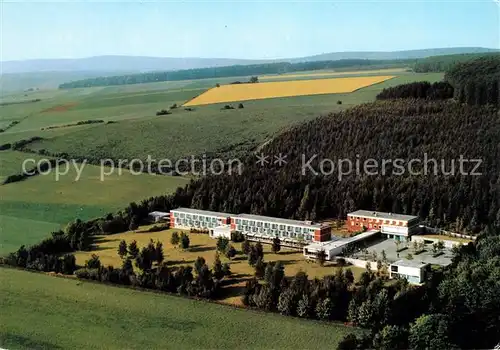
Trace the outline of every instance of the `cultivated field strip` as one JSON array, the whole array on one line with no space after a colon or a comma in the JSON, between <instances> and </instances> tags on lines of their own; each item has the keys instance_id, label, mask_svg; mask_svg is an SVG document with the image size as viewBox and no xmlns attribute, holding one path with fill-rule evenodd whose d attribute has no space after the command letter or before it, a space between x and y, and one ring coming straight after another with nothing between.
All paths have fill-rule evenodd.
<instances>
[{"instance_id":1,"label":"cultivated field strip","mask_svg":"<svg viewBox=\"0 0 500 350\"><path fill-rule=\"evenodd\" d=\"M311 95L345 93L349 93L361 88L386 81L395 76L370 76L368 77L356 77L325 79L273 82L261 83L231 84L213 88L186 103L185 106L192 106L228 102L265 99L270 98Z\"/></svg>"}]
</instances>

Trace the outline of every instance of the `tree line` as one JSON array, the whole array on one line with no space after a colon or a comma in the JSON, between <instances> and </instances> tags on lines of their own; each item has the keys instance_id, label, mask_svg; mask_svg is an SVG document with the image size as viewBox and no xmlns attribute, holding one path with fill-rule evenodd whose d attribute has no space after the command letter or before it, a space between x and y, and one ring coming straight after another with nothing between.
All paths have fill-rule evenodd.
<instances>
[{"instance_id":1,"label":"tree line","mask_svg":"<svg viewBox=\"0 0 500 350\"><path fill-rule=\"evenodd\" d=\"M495 108L463 106L447 101L408 100L404 101L381 101L322 117L290 129L271 141L263 151L271 157L280 155L288 160L286 165L281 166L270 164L262 168L251 155L245 160L242 175L207 176L192 182L189 186L168 197L152 199L145 205L156 210L181 206L232 213L248 213L304 220L343 219L348 212L361 208L382 211L417 215L430 225L468 233L477 234L488 227L500 227L500 211L498 177L500 166L497 155L497 147L500 142L500 126ZM353 172L340 178L327 167L320 172L320 164L323 159L337 160L348 159L353 162ZM411 174L407 168L401 175L391 162L387 164L383 175L382 163L384 159L417 159L422 161L414 169L418 174ZM375 159L379 166L377 175L355 171L356 159L362 164L368 159ZM468 159L480 159L479 170L472 175L478 161L464 164L464 174L460 173L459 161L460 155ZM306 172L302 174L303 165L314 156Z\"/></svg>"},{"instance_id":2,"label":"tree line","mask_svg":"<svg viewBox=\"0 0 500 350\"><path fill-rule=\"evenodd\" d=\"M287 218L317 220L328 218L343 219L347 213L360 208L417 215L430 225L473 234L500 227L500 211L498 177L500 170L496 149L500 141L500 132L495 109L490 107L462 106L447 101L402 100L398 101L381 101L322 117L290 129L276 138L266 146L265 150L270 156L282 154L289 162L281 167L271 164L265 167L258 166L251 155L244 160L243 174L239 175L208 176L194 180L183 188L179 188L172 194L148 198L138 203L132 203L122 211L85 223L77 221L70 226L82 235L109 234L123 232L145 222L152 211L168 211L173 208L187 207L232 213L248 213ZM302 173L301 153L318 156L309 164L313 170L318 170L320 159L377 159L380 164L383 159L420 159L427 153L430 172L426 175L391 175L395 168L388 164L385 175L349 174L338 180L337 175ZM456 161L460 153L470 159L481 159L480 176L443 175L441 160L445 160L445 172L451 172L451 159ZM465 170L472 171L472 163ZM459 171L457 162L454 171Z\"/></svg>"},{"instance_id":3,"label":"tree line","mask_svg":"<svg viewBox=\"0 0 500 350\"><path fill-rule=\"evenodd\" d=\"M500 55L497 51L492 53L475 53L463 54L445 55L435 56L419 59L415 63L413 66L413 70L418 73L439 72L445 72L457 64L462 62L471 60L477 58L491 56L498 56Z\"/></svg>"},{"instance_id":4,"label":"tree line","mask_svg":"<svg viewBox=\"0 0 500 350\"><path fill-rule=\"evenodd\" d=\"M122 260L122 265L118 268L111 266L103 266L98 256L94 254L85 262L85 267L75 271L76 276L81 279L86 279L115 284L132 286L195 297L210 299L220 296L220 284L223 278L231 275L230 267L227 263L223 265L217 253L212 268L207 265L203 257L198 257L192 266L171 266L166 257L163 250L163 244L159 241L151 241L140 250L135 240L127 244L123 239L119 245L117 253ZM185 241L181 236L181 242Z\"/></svg>"},{"instance_id":5,"label":"tree line","mask_svg":"<svg viewBox=\"0 0 500 350\"><path fill-rule=\"evenodd\" d=\"M491 348L495 346L500 338L500 266L500 231L482 234L475 244L470 244L456 250L452 265L442 271L435 271L429 275L423 286L411 287L400 281L393 287L381 287L376 278L369 283L367 288L364 284L369 280L360 279L359 285L349 304L347 315L347 319L360 327L367 328L369 332L361 336L350 334L345 337L339 345L339 349L364 349L368 348L381 349L412 349Z\"/></svg>"},{"instance_id":6,"label":"tree line","mask_svg":"<svg viewBox=\"0 0 500 350\"><path fill-rule=\"evenodd\" d=\"M454 88L447 82L436 82L432 84L426 81L416 82L394 86L395 87L384 88L376 97L377 100L409 98L418 99L441 100L452 98L454 95Z\"/></svg>"},{"instance_id":7,"label":"tree line","mask_svg":"<svg viewBox=\"0 0 500 350\"><path fill-rule=\"evenodd\" d=\"M458 101L472 105L479 105L490 104L498 106L500 99L500 91L499 87L500 77L500 54L496 55L490 55L481 57L471 60L458 63L449 69L445 74L445 80L455 87L455 96Z\"/></svg>"},{"instance_id":8,"label":"tree line","mask_svg":"<svg viewBox=\"0 0 500 350\"><path fill-rule=\"evenodd\" d=\"M341 59L343 60L327 61L303 62L293 63L283 62L247 65L238 65L219 67L190 69L184 70L160 72L153 72L114 76L90 78L64 83L59 85L59 89L80 88L84 87L103 86L135 84L168 81L190 80L212 78L219 78L243 76L252 76L266 74L281 74L293 72L328 69L341 69L348 68L359 69L363 67L377 66L378 65L401 66L410 62L409 60L380 60L358 59Z\"/></svg>"}]
</instances>

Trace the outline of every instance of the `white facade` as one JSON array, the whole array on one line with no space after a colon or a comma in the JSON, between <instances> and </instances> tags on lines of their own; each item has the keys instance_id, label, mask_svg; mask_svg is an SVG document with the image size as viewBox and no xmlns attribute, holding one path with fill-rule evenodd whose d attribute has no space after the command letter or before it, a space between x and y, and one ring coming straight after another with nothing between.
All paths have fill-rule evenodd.
<instances>
[{"instance_id":1,"label":"white facade","mask_svg":"<svg viewBox=\"0 0 500 350\"><path fill-rule=\"evenodd\" d=\"M228 225L224 225L209 229L209 233L210 237L215 238L221 237L229 239L231 239L231 227Z\"/></svg>"},{"instance_id":2,"label":"white facade","mask_svg":"<svg viewBox=\"0 0 500 350\"><path fill-rule=\"evenodd\" d=\"M323 238L329 241L331 229L327 226L306 221L293 220L263 216L246 214L240 214L232 217L232 226L234 230L238 231L247 236L247 239L264 242L271 242L275 237L279 237L283 245L293 246L306 244Z\"/></svg>"},{"instance_id":3,"label":"white facade","mask_svg":"<svg viewBox=\"0 0 500 350\"><path fill-rule=\"evenodd\" d=\"M170 226L174 228L187 229L185 230L194 229L199 229L208 230L228 223L228 214L224 213L184 208L178 208L170 211Z\"/></svg>"},{"instance_id":4,"label":"white facade","mask_svg":"<svg viewBox=\"0 0 500 350\"><path fill-rule=\"evenodd\" d=\"M303 248L303 254L306 258L311 259L316 259L319 252L324 251L326 256L326 260L334 260L334 257L338 256L342 254L346 248L353 244L375 237L381 232L377 230L371 230L356 235L351 237L343 238L334 238L328 242L321 242L313 243L308 245Z\"/></svg>"},{"instance_id":5,"label":"white facade","mask_svg":"<svg viewBox=\"0 0 500 350\"><path fill-rule=\"evenodd\" d=\"M415 284L419 284L423 282L425 278L425 272L429 264L422 262L410 260L400 260L391 264L389 270L390 278L403 278L407 279L410 283Z\"/></svg>"},{"instance_id":6,"label":"white facade","mask_svg":"<svg viewBox=\"0 0 500 350\"><path fill-rule=\"evenodd\" d=\"M334 257L340 255L342 252L344 245L339 239L334 241L327 242L321 243L322 242L314 243L310 244L304 247L303 248L303 254L306 258L311 259L317 259L319 253L322 251L325 253L325 260L329 261L334 260Z\"/></svg>"}]
</instances>

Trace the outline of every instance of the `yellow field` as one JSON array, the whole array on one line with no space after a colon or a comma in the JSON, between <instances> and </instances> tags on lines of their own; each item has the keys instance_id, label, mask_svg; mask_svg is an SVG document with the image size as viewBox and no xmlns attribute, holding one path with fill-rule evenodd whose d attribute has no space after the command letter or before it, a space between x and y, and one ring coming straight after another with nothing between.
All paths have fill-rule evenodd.
<instances>
[{"instance_id":1,"label":"yellow field","mask_svg":"<svg viewBox=\"0 0 500 350\"><path fill-rule=\"evenodd\" d=\"M345 93L349 93L361 88L382 82L394 77L392 76L371 76L367 77L356 77L325 79L307 80L277 82L236 84L231 84L213 88L184 104L184 106L192 106L228 102L274 98L307 95Z\"/></svg>"},{"instance_id":2,"label":"yellow field","mask_svg":"<svg viewBox=\"0 0 500 350\"><path fill-rule=\"evenodd\" d=\"M390 68L388 69L383 69L360 71L344 71L340 72L330 71L326 71L314 73L287 74L271 75L266 75L258 77L260 81L264 80L268 80L290 78L315 77L341 76L345 75L366 74L389 74L405 72L406 68Z\"/></svg>"},{"instance_id":3,"label":"yellow field","mask_svg":"<svg viewBox=\"0 0 500 350\"><path fill-rule=\"evenodd\" d=\"M97 254L100 258L101 263L106 266L111 264L115 267L121 267L122 261L117 253L119 243L123 238L128 244L133 240L137 241L139 248L146 246L150 239L160 240L163 244L165 259L171 266L188 264L192 266L197 257L202 256L211 268L214 260L216 249L216 240L211 238L206 234L188 233L190 240L190 249L184 251L170 244L170 239L172 232L181 230L173 229L157 232L140 232L148 227L142 227L136 232L130 232L99 237L98 242L98 250L87 252L78 252L74 254L78 265L84 265L85 261L93 254ZM316 263L305 260L301 251L283 248L279 254L273 254L270 250L272 246L264 244L264 258L265 262L282 261L285 267L285 274L292 277L299 271L304 271L312 278L335 274L337 267L326 264L322 267ZM241 252L241 243L231 243L239 253L231 261L221 255L222 262L229 262L232 273L238 277L232 287L243 287L247 278L253 276L254 270L248 263L246 257ZM240 295L236 293L223 300L224 303L240 304L241 300ZM364 270L360 268L350 267L357 279Z\"/></svg>"}]
</instances>

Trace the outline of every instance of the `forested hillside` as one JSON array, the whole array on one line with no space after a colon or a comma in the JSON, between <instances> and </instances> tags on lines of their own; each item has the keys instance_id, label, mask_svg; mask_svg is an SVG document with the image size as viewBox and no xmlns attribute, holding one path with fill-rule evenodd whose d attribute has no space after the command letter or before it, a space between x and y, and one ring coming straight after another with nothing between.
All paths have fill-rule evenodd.
<instances>
[{"instance_id":1,"label":"forested hillside","mask_svg":"<svg viewBox=\"0 0 500 350\"><path fill-rule=\"evenodd\" d=\"M192 69L172 71L154 72L135 74L92 78L64 83L58 87L61 89L102 86L134 84L155 82L199 79L246 76L264 74L280 74L294 72L327 69L342 69L346 68L357 69L361 67L402 67L409 64L413 60L378 60L356 59L344 59L346 60L328 61L302 62L296 63L283 62L248 65L238 65L219 67Z\"/></svg>"},{"instance_id":2,"label":"forested hillside","mask_svg":"<svg viewBox=\"0 0 500 350\"><path fill-rule=\"evenodd\" d=\"M500 190L498 174L500 170L500 120L494 107L475 107L460 105L453 102L427 102L423 100L401 100L397 101L382 101L357 107L347 111L323 117L291 129L272 141L262 151L271 157L281 155L288 161L283 167L269 164L263 167L256 164L253 156L248 159L242 175L208 176L195 182L186 189L178 192L174 197L154 199L145 204L143 212L154 209L168 209L172 206L185 206L236 213L243 212L298 219L344 218L348 212L359 208L418 215L433 225L477 233L488 225L500 226ZM319 171L319 162L324 158L334 161L335 170L329 175L315 175L309 170L302 176L302 165L317 154L310 164L314 171ZM351 159L354 169L359 158L361 171L339 177L337 165L338 159ZM378 160L378 175L370 175L363 171L363 162L371 158ZM381 164L385 160L404 159L404 174L395 166L387 165L383 176ZM413 165L413 172L425 172L424 163L428 159L427 174L410 174L408 162L413 159L418 160ZM464 175L460 174L459 157L472 161L463 164ZM474 169L478 163L476 159L481 159L478 169ZM324 171L331 170L327 162Z\"/></svg>"},{"instance_id":3,"label":"forested hillside","mask_svg":"<svg viewBox=\"0 0 500 350\"><path fill-rule=\"evenodd\" d=\"M434 72L444 72L446 71L458 63L481 57L494 56L500 56L500 52L491 52L487 53L473 53L459 54L449 55L435 56L419 59L416 62L414 66L414 71L419 73Z\"/></svg>"},{"instance_id":4,"label":"forested hillside","mask_svg":"<svg viewBox=\"0 0 500 350\"><path fill-rule=\"evenodd\" d=\"M500 98L500 91L499 87L500 81L500 55L487 56L459 63L455 65L446 72L444 79L454 86L455 92L455 96L460 102L464 102L471 105L475 104L479 105L488 104L498 105Z\"/></svg>"}]
</instances>

